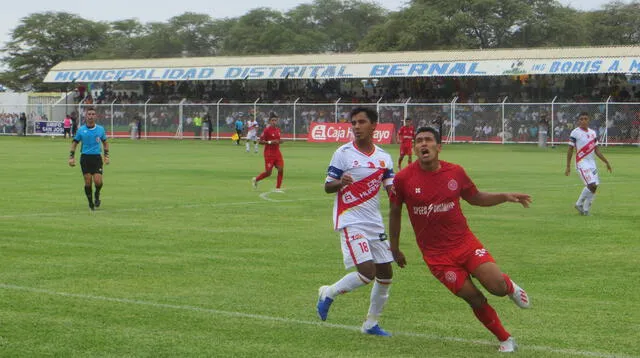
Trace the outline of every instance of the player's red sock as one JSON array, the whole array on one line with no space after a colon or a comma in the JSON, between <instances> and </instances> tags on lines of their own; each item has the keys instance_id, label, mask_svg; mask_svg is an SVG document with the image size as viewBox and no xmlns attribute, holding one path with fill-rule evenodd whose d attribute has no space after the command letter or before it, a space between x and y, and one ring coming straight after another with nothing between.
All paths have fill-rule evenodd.
<instances>
[{"instance_id":1,"label":"player's red sock","mask_svg":"<svg viewBox=\"0 0 640 358\"><path fill-rule=\"evenodd\" d=\"M264 172L262 173L256 177L256 182L261 180L269 176L268 175L266 172Z\"/></svg>"},{"instance_id":2,"label":"player's red sock","mask_svg":"<svg viewBox=\"0 0 640 358\"><path fill-rule=\"evenodd\" d=\"M283 178L283 171L279 171L277 175L277 181L276 188L281 188L281 186Z\"/></svg>"},{"instance_id":3,"label":"player's red sock","mask_svg":"<svg viewBox=\"0 0 640 358\"><path fill-rule=\"evenodd\" d=\"M514 290L513 284L510 278L507 274L503 273L503 277L507 286L507 294L509 295L513 294Z\"/></svg>"},{"instance_id":4,"label":"player's red sock","mask_svg":"<svg viewBox=\"0 0 640 358\"><path fill-rule=\"evenodd\" d=\"M495 310L486 302L479 308L474 308L473 311L478 320L482 322L484 326L496 336L500 341L504 341L508 339L510 335L505 329L502 325L500 320Z\"/></svg>"}]
</instances>

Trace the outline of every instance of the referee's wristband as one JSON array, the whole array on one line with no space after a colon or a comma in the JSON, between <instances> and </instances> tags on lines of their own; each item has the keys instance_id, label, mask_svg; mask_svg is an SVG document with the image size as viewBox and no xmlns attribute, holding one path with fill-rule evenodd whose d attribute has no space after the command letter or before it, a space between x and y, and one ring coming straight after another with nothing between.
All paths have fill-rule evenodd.
<instances>
[{"instance_id":1,"label":"referee's wristband","mask_svg":"<svg viewBox=\"0 0 640 358\"><path fill-rule=\"evenodd\" d=\"M74 151L70 151L70 155L69 156L70 158L74 158L75 154L75 152Z\"/></svg>"}]
</instances>

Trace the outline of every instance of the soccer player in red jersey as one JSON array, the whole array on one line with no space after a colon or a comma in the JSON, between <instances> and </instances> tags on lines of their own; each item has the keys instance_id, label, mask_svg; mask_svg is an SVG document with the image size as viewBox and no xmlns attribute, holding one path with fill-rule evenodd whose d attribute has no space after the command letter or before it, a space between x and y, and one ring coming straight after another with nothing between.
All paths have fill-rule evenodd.
<instances>
[{"instance_id":1,"label":"soccer player in red jersey","mask_svg":"<svg viewBox=\"0 0 640 358\"><path fill-rule=\"evenodd\" d=\"M284 166L284 161L278 145L282 144L280 130L277 126L278 122L278 117L275 113L271 113L269 119L269 124L265 129L259 139L259 144L265 145L264 153L265 167L265 171L260 174L256 177L252 178L252 184L257 190L257 183L271 175L274 166L277 170L277 175L276 192L282 192L281 185L282 185Z\"/></svg>"},{"instance_id":2,"label":"soccer player in red jersey","mask_svg":"<svg viewBox=\"0 0 640 358\"><path fill-rule=\"evenodd\" d=\"M406 259L399 246L402 204L406 205L410 220L423 258L433 275L443 283L452 293L465 300L471 307L476 316L500 341L500 352L513 352L517 347L514 338L504 328L494 309L489 305L486 298L471 280L472 275L490 293L497 296L509 296L520 308L530 308L530 303L527 293L502 272L489 252L470 230L460 207L460 198L475 206L493 206L506 202L520 203L525 209L531 202L531 198L528 194L514 193L492 193L479 191L461 166L439 160L438 156L441 150L441 137L436 129L428 127L419 127L414 138L414 148L417 160L395 176L390 202L390 220L389 225L391 250L397 264L403 268L406 264Z\"/></svg>"},{"instance_id":3,"label":"soccer player in red jersey","mask_svg":"<svg viewBox=\"0 0 640 358\"><path fill-rule=\"evenodd\" d=\"M400 144L400 155L398 161L398 170L402 169L402 162L405 156L408 156L408 164L412 164L412 152L413 150L412 145L414 133L414 127L412 124L412 118L406 118L405 123L399 130L397 134L397 139Z\"/></svg>"}]
</instances>

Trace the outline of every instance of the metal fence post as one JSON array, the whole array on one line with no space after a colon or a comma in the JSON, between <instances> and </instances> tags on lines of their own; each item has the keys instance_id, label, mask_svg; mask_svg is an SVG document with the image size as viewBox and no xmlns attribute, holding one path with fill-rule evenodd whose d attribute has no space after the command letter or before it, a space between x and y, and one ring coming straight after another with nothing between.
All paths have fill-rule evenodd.
<instances>
[{"instance_id":1,"label":"metal fence post","mask_svg":"<svg viewBox=\"0 0 640 358\"><path fill-rule=\"evenodd\" d=\"M111 128L111 136L113 139L114 135L114 105L117 101L118 100L117 98L110 104L111 118L110 124Z\"/></svg>"},{"instance_id":2,"label":"metal fence post","mask_svg":"<svg viewBox=\"0 0 640 358\"><path fill-rule=\"evenodd\" d=\"M408 114L408 103L411 101L412 97L409 97L405 102L403 107L404 111L403 115L403 119L405 119L409 117Z\"/></svg>"},{"instance_id":3,"label":"metal fence post","mask_svg":"<svg viewBox=\"0 0 640 358\"><path fill-rule=\"evenodd\" d=\"M555 125L554 127L555 119L555 101L557 100L557 96L555 96L552 101L551 104L551 120L550 124L551 138L551 144L553 148L555 145Z\"/></svg>"},{"instance_id":4,"label":"metal fence post","mask_svg":"<svg viewBox=\"0 0 640 358\"><path fill-rule=\"evenodd\" d=\"M218 140L220 139L219 132L219 128L220 110L220 104L223 99L224 98L221 98L217 101L216 106L216 140Z\"/></svg>"},{"instance_id":5,"label":"metal fence post","mask_svg":"<svg viewBox=\"0 0 640 358\"><path fill-rule=\"evenodd\" d=\"M145 127L145 139L148 139L148 113L147 106L150 101L151 101L151 97L149 97L147 101L144 104L144 109ZM140 130L140 128L137 129Z\"/></svg>"},{"instance_id":6,"label":"metal fence post","mask_svg":"<svg viewBox=\"0 0 640 358\"><path fill-rule=\"evenodd\" d=\"M608 138L609 118L609 104L612 97L610 96L609 96L606 101L605 106L605 125L604 138L603 143L604 141L605 146L608 146Z\"/></svg>"},{"instance_id":7,"label":"metal fence post","mask_svg":"<svg viewBox=\"0 0 640 358\"><path fill-rule=\"evenodd\" d=\"M294 101L293 106L293 140L295 141L297 140L296 133L297 118L296 111L297 102L301 99L299 97Z\"/></svg>"},{"instance_id":8,"label":"metal fence post","mask_svg":"<svg viewBox=\"0 0 640 358\"><path fill-rule=\"evenodd\" d=\"M183 98L179 103L179 111L178 109L179 117L179 121L177 134L179 139L183 139L183 132L184 128L183 126L184 118L183 120L184 114L184 110L183 106L186 101L186 98Z\"/></svg>"},{"instance_id":9,"label":"metal fence post","mask_svg":"<svg viewBox=\"0 0 640 358\"><path fill-rule=\"evenodd\" d=\"M503 100L501 104L501 110L502 130L502 144L505 144L505 131L506 127L505 112L505 104L508 99L508 96L506 96Z\"/></svg>"},{"instance_id":10,"label":"metal fence post","mask_svg":"<svg viewBox=\"0 0 640 358\"><path fill-rule=\"evenodd\" d=\"M334 122L337 123L338 121L338 104L341 100L341 97L337 99L335 103L335 109Z\"/></svg>"},{"instance_id":11,"label":"metal fence post","mask_svg":"<svg viewBox=\"0 0 640 358\"><path fill-rule=\"evenodd\" d=\"M456 118L455 105L458 99L458 96L455 96L450 103L451 107L450 109L451 113L450 117L451 119L451 124L449 132L449 135L447 139L447 143L453 143L455 140L455 136L456 126L455 121L456 123Z\"/></svg>"}]
</instances>

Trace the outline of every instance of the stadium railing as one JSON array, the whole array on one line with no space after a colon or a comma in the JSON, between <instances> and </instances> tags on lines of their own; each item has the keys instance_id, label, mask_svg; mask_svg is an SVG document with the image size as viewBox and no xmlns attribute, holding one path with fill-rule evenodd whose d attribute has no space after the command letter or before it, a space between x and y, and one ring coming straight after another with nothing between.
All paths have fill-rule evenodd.
<instances>
[{"instance_id":1,"label":"stadium railing","mask_svg":"<svg viewBox=\"0 0 640 358\"><path fill-rule=\"evenodd\" d=\"M284 137L293 140L306 140L310 122L347 122L349 111L356 106L364 106L377 110L380 123L393 123L397 131L405 117L411 117L415 126L431 125L437 127L436 119L442 122L443 139L448 142L493 143L540 143L539 130L547 131L546 144L551 145L566 143L580 113L587 112L591 117L591 127L598 133L600 142L606 145L640 144L640 103L618 102L567 103L553 101L542 103L511 103L506 99L500 103L458 103L456 97L449 103L414 103L409 100L398 103L346 103L339 100L332 103L302 103L297 100L290 103L263 103L258 101L243 103L223 103L221 99L213 103L188 103L185 99L179 103L153 104L148 102L137 104L122 104L115 101L109 104L84 104L46 103L0 106L0 131L0 135L15 134L16 124L12 113L26 112L28 119L29 135L59 135L59 133L44 133L36 131L36 122L47 121L62 122L65 113L77 112L82 122L83 110L88 106L92 106L98 111L98 123L104 126L111 137L129 137L137 119L141 121L141 138L172 138L183 139L204 138L201 128L194 125L193 117L208 115L212 122L212 138L219 139L230 138L234 132L234 122L238 119L256 119L262 129L266 124L270 113L276 113L280 118L280 126Z\"/></svg>"}]
</instances>

